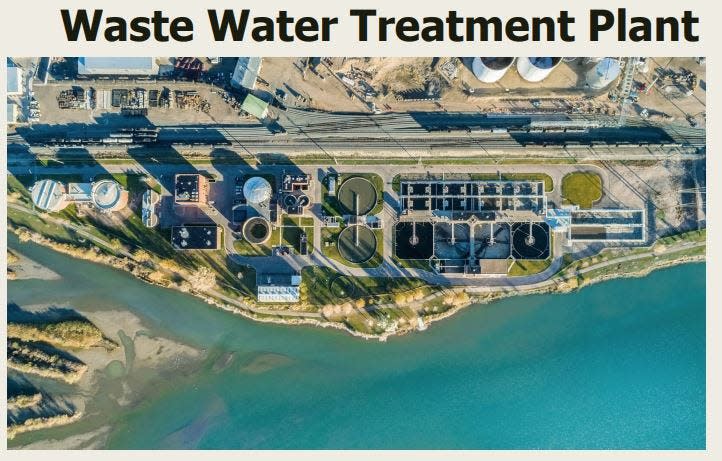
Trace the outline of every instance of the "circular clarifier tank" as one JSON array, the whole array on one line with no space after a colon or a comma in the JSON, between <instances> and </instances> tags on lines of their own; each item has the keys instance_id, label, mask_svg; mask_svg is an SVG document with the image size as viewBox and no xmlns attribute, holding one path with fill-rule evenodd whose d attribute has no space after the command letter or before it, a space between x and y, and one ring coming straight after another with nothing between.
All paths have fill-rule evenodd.
<instances>
[{"instance_id":1,"label":"circular clarifier tank","mask_svg":"<svg viewBox=\"0 0 722 461\"><path fill-rule=\"evenodd\" d=\"M352 225L342 230L339 235L337 244L340 255L349 262L358 264L363 263L372 258L376 251L377 245L376 237L371 229L363 225Z\"/></svg>"},{"instance_id":2,"label":"circular clarifier tank","mask_svg":"<svg viewBox=\"0 0 722 461\"><path fill-rule=\"evenodd\" d=\"M68 204L66 193L66 187L61 182L49 179L37 181L30 189L33 204L39 209L50 212L56 212L65 208Z\"/></svg>"},{"instance_id":3,"label":"circular clarifier tank","mask_svg":"<svg viewBox=\"0 0 722 461\"><path fill-rule=\"evenodd\" d=\"M107 212L114 211L121 209L127 205L128 197L128 193L116 181L107 179L92 183L91 194L93 203L99 210Z\"/></svg>"},{"instance_id":4,"label":"circular clarifier tank","mask_svg":"<svg viewBox=\"0 0 722 461\"><path fill-rule=\"evenodd\" d=\"M265 219L261 217L253 217L245 222L242 229L243 237L249 242L255 244L260 244L265 242L270 238L271 232L271 227L269 222Z\"/></svg>"}]
</instances>

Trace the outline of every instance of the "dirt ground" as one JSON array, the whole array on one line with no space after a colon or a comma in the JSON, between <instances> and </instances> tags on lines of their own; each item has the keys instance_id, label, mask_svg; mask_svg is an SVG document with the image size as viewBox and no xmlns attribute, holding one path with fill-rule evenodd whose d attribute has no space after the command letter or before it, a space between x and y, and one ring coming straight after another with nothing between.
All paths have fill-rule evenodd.
<instances>
[{"instance_id":1,"label":"dirt ground","mask_svg":"<svg viewBox=\"0 0 722 461\"><path fill-rule=\"evenodd\" d=\"M531 83L521 79L514 63L499 82L491 84L481 83L470 71L472 58L329 58L308 61L304 58L265 58L261 72L262 78L268 83L267 90L273 93L276 89L304 96L306 101L299 103L292 97L289 105L323 110L344 111L370 111L373 103L381 111L442 110L454 111L471 110L503 112L526 111L564 111L572 108L595 113L617 113L620 105L609 100L608 93L618 84L619 79L609 87L599 91L591 90L586 84L585 73L596 64L577 58L570 62L562 62L543 82ZM653 112L665 113L674 118L684 118L688 114L696 117L698 123L704 124L706 81L705 66L697 64L694 58L648 58L649 69L646 73L636 72L635 81L649 85L655 79L657 67L679 71L682 67L697 74L700 82L692 96L685 96L678 92L664 93L658 85L647 93L640 93L638 103L633 105L629 113L638 113L645 108ZM450 79L444 70L450 61L457 74ZM353 87L340 79L345 77L354 81ZM530 102L539 98L540 107L534 107ZM434 100L422 100L430 97L429 93L435 95Z\"/></svg>"},{"instance_id":2,"label":"dirt ground","mask_svg":"<svg viewBox=\"0 0 722 461\"><path fill-rule=\"evenodd\" d=\"M645 208L650 213L654 213L656 217L656 231L659 236L698 228L698 219L701 223L705 220L704 209L697 207L699 196L694 195L694 166L689 162L669 160L648 165L606 164L607 177L603 185L603 197L595 207L602 208Z\"/></svg>"},{"instance_id":3,"label":"dirt ground","mask_svg":"<svg viewBox=\"0 0 722 461\"><path fill-rule=\"evenodd\" d=\"M498 82L490 84L480 82L471 71L472 58L264 58L256 90L269 96L275 95L290 107L340 112L405 111L559 112L603 113L617 115L620 106L608 97L621 78L606 89L595 91L586 86L585 73L595 65L582 58L564 61L542 82L530 83L521 78L514 63ZM673 86L659 81L648 91L639 91L639 101L627 108L627 114L634 115L647 108L652 114L665 114L680 121L691 115L700 126L704 126L706 105L706 69L693 58L650 57L648 61L648 72L636 72L635 82L650 86L660 69L675 70L686 69L696 74L699 82L692 95L686 96ZM196 90L212 107L208 114L190 109L170 109L150 108L146 119L156 125L227 123L257 123L256 119L239 116L239 111L223 100L222 91L205 84L180 82L144 83L98 81L92 82L79 81L73 84L87 90L91 85L97 90L116 88L134 89L138 87L147 89ZM34 84L35 97L39 102L42 123L107 123L120 109L58 109L57 98L60 91L72 88L72 81L51 79L48 85ZM228 82L237 58L222 58L219 64L212 64L208 58L201 57L206 72ZM173 58L156 58L161 70L172 67ZM28 58L14 58L19 65L29 64Z\"/></svg>"},{"instance_id":4,"label":"dirt ground","mask_svg":"<svg viewBox=\"0 0 722 461\"><path fill-rule=\"evenodd\" d=\"M116 107L89 109L59 109L57 98L61 91L77 87L87 90L92 86L98 93L115 88L130 89L142 88L146 90L146 95L149 90L162 90L167 87L172 92L179 90L193 90L198 92L202 98L210 103L210 111L206 113L192 109L166 108L148 108L148 115L144 117L138 117L158 126L168 125L193 124L258 124L257 119L247 116L243 117L239 115L239 110L234 108L222 98L222 90L203 84L180 82L172 82L152 83L148 82L136 83L84 82L79 81L74 84L66 83L60 83L34 86L35 97L38 101L42 116L40 123L57 124L82 123L97 123L101 124L110 123L119 118L120 109ZM133 121L126 117L120 117L128 122Z\"/></svg>"}]
</instances>

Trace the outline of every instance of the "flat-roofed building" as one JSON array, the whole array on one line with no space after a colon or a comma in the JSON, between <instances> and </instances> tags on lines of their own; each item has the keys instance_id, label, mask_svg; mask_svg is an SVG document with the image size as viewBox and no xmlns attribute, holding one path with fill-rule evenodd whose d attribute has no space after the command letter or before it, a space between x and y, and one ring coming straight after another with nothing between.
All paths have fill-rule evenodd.
<instances>
[{"instance_id":1,"label":"flat-roofed building","mask_svg":"<svg viewBox=\"0 0 722 461\"><path fill-rule=\"evenodd\" d=\"M23 73L21 68L14 66L8 66L6 76L7 74L7 96L17 96L23 94Z\"/></svg>"},{"instance_id":2,"label":"flat-roofed building","mask_svg":"<svg viewBox=\"0 0 722 461\"><path fill-rule=\"evenodd\" d=\"M175 187L174 195L175 203L179 205L206 205L208 198L208 181L205 176L198 174L176 174L174 181Z\"/></svg>"},{"instance_id":3,"label":"flat-roofed building","mask_svg":"<svg viewBox=\"0 0 722 461\"><path fill-rule=\"evenodd\" d=\"M231 85L237 88L244 88L252 91L255 87L256 81L260 72L262 61L262 57L239 57L231 79Z\"/></svg>"},{"instance_id":4,"label":"flat-roofed building","mask_svg":"<svg viewBox=\"0 0 722 461\"><path fill-rule=\"evenodd\" d=\"M221 234L221 228L214 224L195 224L191 225L173 226L171 230L171 243L176 250L217 250L220 248Z\"/></svg>"},{"instance_id":5,"label":"flat-roofed building","mask_svg":"<svg viewBox=\"0 0 722 461\"><path fill-rule=\"evenodd\" d=\"M151 228L157 226L159 220L156 208L160 200L160 195L152 189L147 189L142 196L142 220L145 226Z\"/></svg>"},{"instance_id":6,"label":"flat-roofed building","mask_svg":"<svg viewBox=\"0 0 722 461\"><path fill-rule=\"evenodd\" d=\"M77 61L77 74L80 76L110 76L114 75L131 76L150 76L158 74L159 68L155 58L149 57L79 57Z\"/></svg>"},{"instance_id":7,"label":"flat-roofed building","mask_svg":"<svg viewBox=\"0 0 722 461\"><path fill-rule=\"evenodd\" d=\"M7 124L10 125L17 123L18 119L19 111L18 105L12 101L7 101Z\"/></svg>"},{"instance_id":8,"label":"flat-roofed building","mask_svg":"<svg viewBox=\"0 0 722 461\"><path fill-rule=\"evenodd\" d=\"M249 93L244 100L240 109L261 120L265 119L268 115L268 109L269 103Z\"/></svg>"},{"instance_id":9,"label":"flat-roofed building","mask_svg":"<svg viewBox=\"0 0 722 461\"><path fill-rule=\"evenodd\" d=\"M257 297L259 302L272 303L295 303L300 301L300 292L301 276L297 274L261 274L257 276Z\"/></svg>"}]
</instances>

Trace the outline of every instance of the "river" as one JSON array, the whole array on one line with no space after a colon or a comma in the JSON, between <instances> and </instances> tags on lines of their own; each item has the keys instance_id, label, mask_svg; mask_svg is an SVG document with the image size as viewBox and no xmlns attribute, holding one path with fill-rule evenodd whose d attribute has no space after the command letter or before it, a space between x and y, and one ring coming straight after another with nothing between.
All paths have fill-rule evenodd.
<instances>
[{"instance_id":1,"label":"river","mask_svg":"<svg viewBox=\"0 0 722 461\"><path fill-rule=\"evenodd\" d=\"M143 283L122 272L67 257L31 243L22 244L9 234L8 245L63 276L59 281L8 281L8 301L22 306L49 304L70 306L81 312L108 309L130 311L152 332L205 351L202 365L157 377L148 387L129 381L133 403L122 407L105 404L103 385L88 407L89 420L60 428L24 434L10 442L10 447L52 437L65 437L94 429L91 424L110 426L104 447L135 449L166 448L283 448L560 449L701 449L705 447L705 264L688 264L657 271L644 278L607 281L573 293L506 298L486 306L473 306L429 327L428 331L390 339L387 343L367 342L334 330L257 323L219 310L189 296Z\"/></svg>"}]
</instances>

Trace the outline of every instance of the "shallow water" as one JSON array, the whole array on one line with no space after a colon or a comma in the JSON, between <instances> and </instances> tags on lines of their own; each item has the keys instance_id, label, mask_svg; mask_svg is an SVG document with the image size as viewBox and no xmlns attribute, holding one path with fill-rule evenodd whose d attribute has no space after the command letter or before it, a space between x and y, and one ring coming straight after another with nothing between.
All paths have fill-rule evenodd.
<instances>
[{"instance_id":1,"label":"shallow water","mask_svg":"<svg viewBox=\"0 0 722 461\"><path fill-rule=\"evenodd\" d=\"M705 447L705 264L690 264L658 271L645 278L610 281L567 295L539 295L504 299L487 306L474 306L419 333L392 339L387 343L366 342L335 331L306 327L261 324L228 314L183 294L147 285L116 270L72 259L32 244L20 244L11 234L8 245L63 275L60 281L9 281L8 300L21 306L36 304L70 305L82 311L123 308L139 316L150 331L208 351L205 364L190 371L184 369L172 376L147 376L153 386L132 384L134 404L124 408L108 404L102 392L118 392L109 384L89 406L105 414L71 426L19 436L11 445L92 430L91 424L112 424L107 446L113 448L445 448L512 449L539 448L700 449Z\"/></svg>"}]
</instances>

